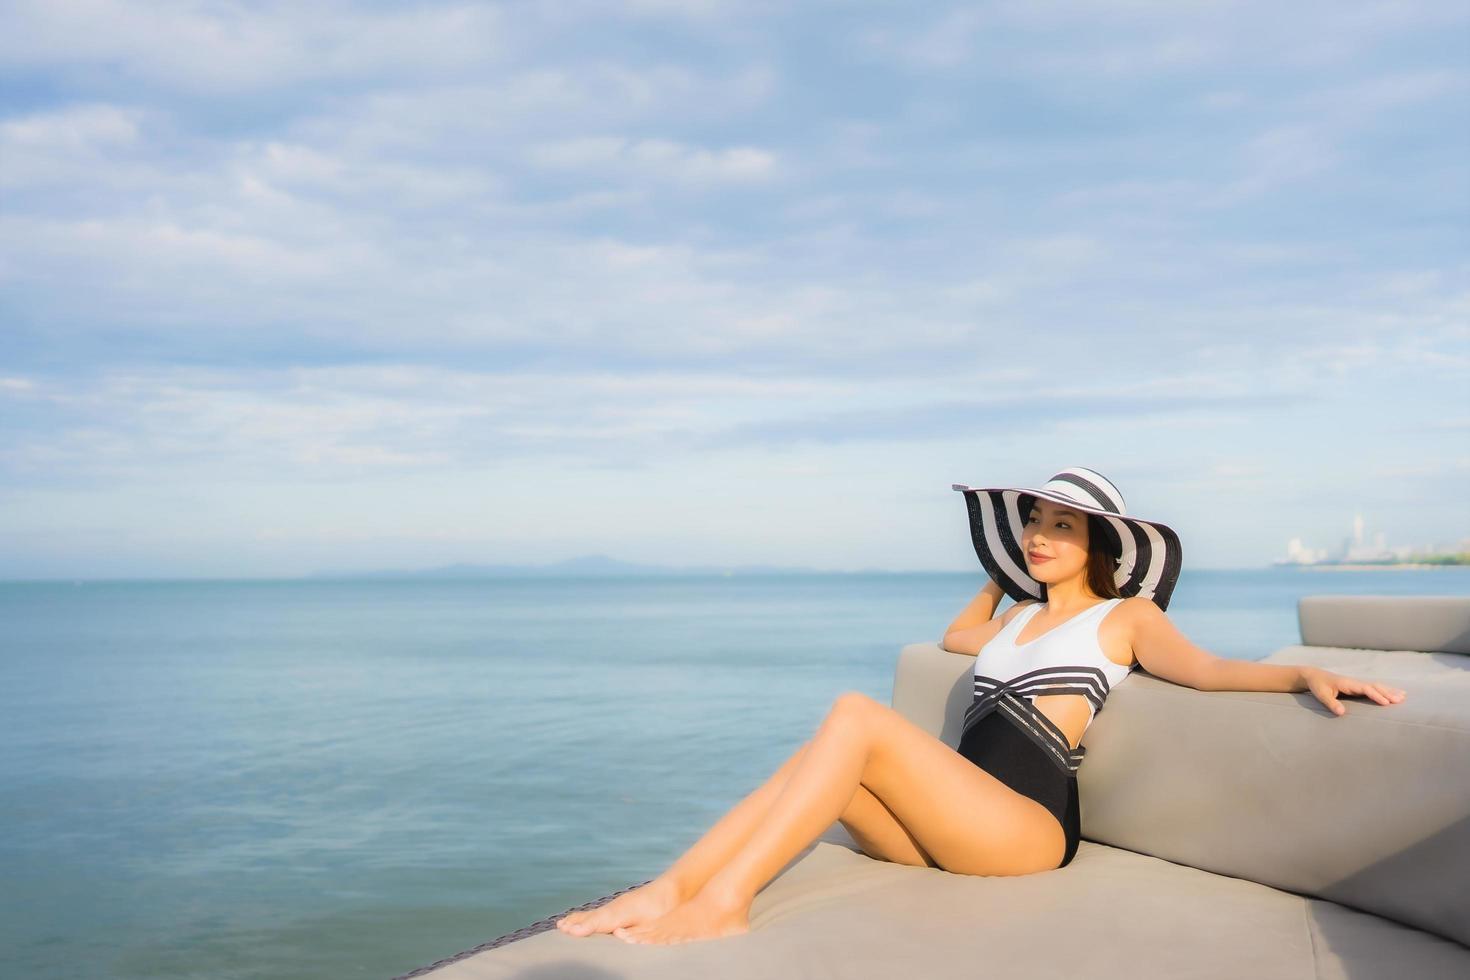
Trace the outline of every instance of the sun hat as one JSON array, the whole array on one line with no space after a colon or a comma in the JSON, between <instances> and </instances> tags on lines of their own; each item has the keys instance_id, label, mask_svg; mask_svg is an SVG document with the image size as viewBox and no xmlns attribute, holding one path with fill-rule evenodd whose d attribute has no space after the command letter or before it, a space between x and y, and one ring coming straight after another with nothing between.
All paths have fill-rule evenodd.
<instances>
[{"instance_id":1,"label":"sun hat","mask_svg":"<svg viewBox=\"0 0 1470 980\"><path fill-rule=\"evenodd\" d=\"M1163 524L1126 515L1124 499L1117 487L1095 470L1071 466L1055 474L1040 488L979 488L952 483L952 489L965 493L972 540L980 561L990 575L1015 601L1043 598L1042 584L1030 576L1020 542L1026 517L1019 509L1022 496L1039 497L1102 518L1114 552L1120 554L1114 577L1122 597L1140 596L1151 599L1165 611L1181 569L1182 551L1177 533Z\"/></svg>"}]
</instances>

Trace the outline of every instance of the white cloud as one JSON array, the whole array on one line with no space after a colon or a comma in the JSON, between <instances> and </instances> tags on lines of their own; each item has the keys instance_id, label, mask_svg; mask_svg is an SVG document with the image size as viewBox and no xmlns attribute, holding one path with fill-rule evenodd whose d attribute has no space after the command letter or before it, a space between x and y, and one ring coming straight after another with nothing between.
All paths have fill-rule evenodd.
<instances>
[{"instance_id":1,"label":"white cloud","mask_svg":"<svg viewBox=\"0 0 1470 980\"><path fill-rule=\"evenodd\" d=\"M144 320L169 308L194 307L182 318L193 319L203 311L192 301L208 304L221 292L260 282L313 284L343 267L343 252L293 242L265 231L187 226L171 219L153 220L131 218L61 220L0 218L0 230L28 242L28 254L13 261L12 275L34 281L45 274L44 269L71 262L75 271L82 271L91 288L105 291L116 297L127 294L153 306L139 310Z\"/></svg>"},{"instance_id":2,"label":"white cloud","mask_svg":"<svg viewBox=\"0 0 1470 980\"><path fill-rule=\"evenodd\" d=\"M619 7L630 14L641 15L670 16L680 18L708 18L722 16L737 12L749 13L758 11L767 4L751 0L620 0L611 6L594 0L593 9L606 9L610 6Z\"/></svg>"},{"instance_id":3,"label":"white cloud","mask_svg":"<svg viewBox=\"0 0 1470 980\"><path fill-rule=\"evenodd\" d=\"M1342 159L1330 139L1316 124L1289 124L1274 126L1251 137L1241 149L1238 176L1204 196L1210 207L1234 206L1249 198L1309 179L1317 178L1336 167Z\"/></svg>"},{"instance_id":4,"label":"white cloud","mask_svg":"<svg viewBox=\"0 0 1470 980\"><path fill-rule=\"evenodd\" d=\"M866 47L882 51L889 50L903 62L921 68L951 68L968 62L974 54L974 37L987 23L987 15L980 10L962 7L950 10L933 22L910 34L885 30L870 30L861 38Z\"/></svg>"},{"instance_id":5,"label":"white cloud","mask_svg":"<svg viewBox=\"0 0 1470 980\"><path fill-rule=\"evenodd\" d=\"M1029 61L1029 72L1060 79L1085 75L1091 83L1100 80L1126 80L1167 73L1176 74L1221 62L1228 56L1233 47L1213 33L1188 34L1179 33L1133 41L1112 43L1090 48L1084 46L1071 49L1045 49Z\"/></svg>"},{"instance_id":6,"label":"white cloud","mask_svg":"<svg viewBox=\"0 0 1470 980\"><path fill-rule=\"evenodd\" d=\"M385 74L434 78L451 70L498 60L507 45L506 35L515 20L504 18L496 7L483 4L420 5L409 11L357 10L341 2L244 4L228 2L203 5L182 0L154 0L145 7L119 0L18 0L7 9L7 28L0 39L0 59L14 66L80 66L108 71L124 78L221 93L237 93L281 88L321 79L364 79Z\"/></svg>"},{"instance_id":7,"label":"white cloud","mask_svg":"<svg viewBox=\"0 0 1470 980\"><path fill-rule=\"evenodd\" d=\"M925 440L949 436L970 411L997 424L1034 398L1037 370L1001 361L931 378L921 389L906 379L843 379L790 374L754 377L739 372L481 371L412 365L236 370L186 368L112 373L96 378L28 380L24 392L53 409L57 422L39 433L13 432L0 452L0 462L19 479L106 479L117 482L152 482L166 474L207 473L215 479L293 478L342 482L380 470L448 472L458 467L516 460L576 460L579 466L679 457L711 448L829 438L841 441ZM1147 425L1162 405L1196 405L1205 414L1246 395L1244 378L1226 383L1217 375L1175 378L1139 376L1129 384L1127 405L1114 409L1113 386L1084 380L1047 386L1043 401L1093 404L1112 421L1138 414Z\"/></svg>"},{"instance_id":8,"label":"white cloud","mask_svg":"<svg viewBox=\"0 0 1470 980\"><path fill-rule=\"evenodd\" d=\"M1337 125L1354 125L1361 128L1375 114L1400 110L1405 107L1466 94L1470 87L1470 70L1441 68L1432 68L1372 75L1309 91L1285 102L1293 112L1302 115L1329 115Z\"/></svg>"},{"instance_id":9,"label":"white cloud","mask_svg":"<svg viewBox=\"0 0 1470 980\"><path fill-rule=\"evenodd\" d=\"M1469 19L1462 4L1423 1L1344 3L1324 1L1284 5L1266 0L1126 0L1101 4L1086 0L1004 0L979 10L969 5L953 5L935 12L928 6L915 24L899 19L854 32L859 48L903 67L945 71L968 69L1035 80L1069 91L1084 91L1090 86L1131 85L1146 79L1244 67L1315 71L1347 64L1397 34L1461 28Z\"/></svg>"},{"instance_id":10,"label":"white cloud","mask_svg":"<svg viewBox=\"0 0 1470 980\"><path fill-rule=\"evenodd\" d=\"M138 134L138 111L104 103L92 104L74 104L52 112L44 112L8 120L0 125L0 139L4 139L7 155L28 148L47 150L90 150L97 147L135 142Z\"/></svg>"},{"instance_id":11,"label":"white cloud","mask_svg":"<svg viewBox=\"0 0 1470 980\"><path fill-rule=\"evenodd\" d=\"M711 117L739 118L766 104L777 91L778 79L772 67L757 63L731 69L698 69L672 62L626 62L595 56L564 64L546 63L432 84L361 90L323 107L312 106L289 124L292 141L358 156L381 154L414 154L428 160L483 160L487 154L515 156L521 147L537 141L553 141L607 128L646 124L649 119L662 126L701 125Z\"/></svg>"},{"instance_id":12,"label":"white cloud","mask_svg":"<svg viewBox=\"0 0 1470 980\"><path fill-rule=\"evenodd\" d=\"M1366 475L1378 479L1392 480L1461 477L1470 473L1470 456L1455 457L1391 465L1376 465L1369 468Z\"/></svg>"},{"instance_id":13,"label":"white cloud","mask_svg":"<svg viewBox=\"0 0 1470 980\"><path fill-rule=\"evenodd\" d=\"M13 188L90 183L97 174L122 163L123 171L110 176L108 180L120 182L130 179L132 164L126 160L119 161L119 154L130 158L137 152L143 112L137 108L101 103L81 103L0 121L0 187Z\"/></svg>"},{"instance_id":14,"label":"white cloud","mask_svg":"<svg viewBox=\"0 0 1470 980\"><path fill-rule=\"evenodd\" d=\"M777 168L775 154L759 148L744 146L712 150L663 139L634 139L604 135L534 145L528 149L528 158L537 165L574 170L593 169L615 175L625 175L641 179L686 181L699 183L760 181L773 177Z\"/></svg>"}]
</instances>

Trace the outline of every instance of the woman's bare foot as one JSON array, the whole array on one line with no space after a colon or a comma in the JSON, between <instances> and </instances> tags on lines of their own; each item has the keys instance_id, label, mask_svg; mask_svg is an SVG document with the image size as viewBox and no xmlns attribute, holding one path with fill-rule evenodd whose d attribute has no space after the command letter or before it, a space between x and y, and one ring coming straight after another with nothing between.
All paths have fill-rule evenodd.
<instances>
[{"instance_id":1,"label":"woman's bare foot","mask_svg":"<svg viewBox=\"0 0 1470 980\"><path fill-rule=\"evenodd\" d=\"M660 877L597 908L568 914L557 921L556 925L559 930L572 936L583 936L599 933L609 933L618 927L638 925L658 919L679 905L683 895L675 882Z\"/></svg>"},{"instance_id":2,"label":"woman's bare foot","mask_svg":"<svg viewBox=\"0 0 1470 980\"><path fill-rule=\"evenodd\" d=\"M750 900L727 900L706 891L702 891L659 918L641 925L616 928L613 934L624 942L650 944L676 944L691 941L713 939L747 933L749 929L748 919Z\"/></svg>"}]
</instances>

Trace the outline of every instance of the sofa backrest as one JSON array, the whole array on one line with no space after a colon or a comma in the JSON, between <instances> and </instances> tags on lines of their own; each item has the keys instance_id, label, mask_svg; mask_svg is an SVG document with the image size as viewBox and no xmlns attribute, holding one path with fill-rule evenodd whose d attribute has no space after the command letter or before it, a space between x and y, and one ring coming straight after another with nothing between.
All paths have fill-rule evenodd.
<instances>
[{"instance_id":1,"label":"sofa backrest","mask_svg":"<svg viewBox=\"0 0 1470 980\"><path fill-rule=\"evenodd\" d=\"M1351 596L1326 595L1302 597L1298 603L1298 617L1302 644L1309 646L1470 654L1470 596Z\"/></svg>"},{"instance_id":2,"label":"sofa backrest","mask_svg":"<svg viewBox=\"0 0 1470 980\"><path fill-rule=\"evenodd\" d=\"M1387 682L1408 692L1403 702L1383 706L1361 696L1342 699L1347 714L1335 717L1310 693L1195 691L1138 670L1114 688L1082 740L1088 752L1078 774L1083 838L1293 892L1321 897L1470 944L1470 655L1412 649L1403 641L1458 650L1470 628L1470 596L1462 597L1307 597L1298 604L1304 639L1349 641L1338 647L1307 643L1278 650L1261 662L1316 665L1346 676ZM953 746L970 693L974 659L928 643L904 647L895 679L893 707ZM1348 629L1360 623L1380 649L1364 647Z\"/></svg>"}]
</instances>

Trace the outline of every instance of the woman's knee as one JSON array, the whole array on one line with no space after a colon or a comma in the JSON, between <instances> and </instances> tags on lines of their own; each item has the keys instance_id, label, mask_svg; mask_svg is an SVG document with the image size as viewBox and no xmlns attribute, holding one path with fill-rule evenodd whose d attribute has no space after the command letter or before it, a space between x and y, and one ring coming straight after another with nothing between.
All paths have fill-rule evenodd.
<instances>
[{"instance_id":1,"label":"woman's knee","mask_svg":"<svg viewBox=\"0 0 1470 980\"><path fill-rule=\"evenodd\" d=\"M830 715L861 716L871 711L874 707L878 706L878 702L868 695L858 691L851 690L840 693L834 700Z\"/></svg>"},{"instance_id":2,"label":"woman's knee","mask_svg":"<svg viewBox=\"0 0 1470 980\"><path fill-rule=\"evenodd\" d=\"M862 692L854 691L846 691L836 697L823 725L863 731L870 729L876 712L882 707L877 701Z\"/></svg>"}]
</instances>

